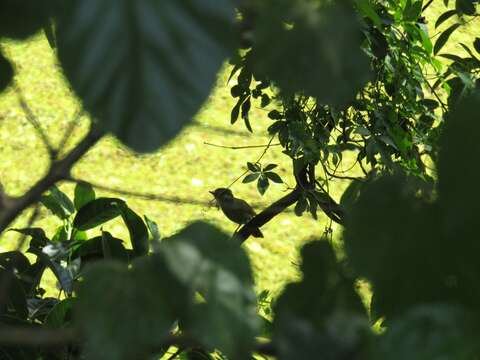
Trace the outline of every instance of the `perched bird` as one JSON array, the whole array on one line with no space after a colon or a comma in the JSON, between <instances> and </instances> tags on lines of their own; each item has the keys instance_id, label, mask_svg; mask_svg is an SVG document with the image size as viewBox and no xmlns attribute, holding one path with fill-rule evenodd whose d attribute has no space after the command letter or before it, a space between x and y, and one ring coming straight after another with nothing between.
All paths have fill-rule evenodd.
<instances>
[{"instance_id":1,"label":"perched bird","mask_svg":"<svg viewBox=\"0 0 480 360\"><path fill-rule=\"evenodd\" d=\"M214 197L223 212L228 219L240 225L246 224L248 222L256 215L252 207L245 201L241 199L234 197L232 191L226 188L218 188L215 190L210 192ZM263 235L259 228L253 230L252 234L254 237L263 238Z\"/></svg>"}]
</instances>

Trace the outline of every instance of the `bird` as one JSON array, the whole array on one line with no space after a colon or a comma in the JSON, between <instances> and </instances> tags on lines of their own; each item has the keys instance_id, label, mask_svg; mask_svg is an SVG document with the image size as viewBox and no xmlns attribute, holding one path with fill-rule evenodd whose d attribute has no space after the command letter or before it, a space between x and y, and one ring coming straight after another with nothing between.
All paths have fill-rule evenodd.
<instances>
[{"instance_id":1,"label":"bird","mask_svg":"<svg viewBox=\"0 0 480 360\"><path fill-rule=\"evenodd\" d=\"M222 211L228 219L235 223L239 224L239 227L249 222L256 214L252 207L248 203L242 199L234 197L234 196L231 190L226 188L218 188L213 191L209 191L214 197L220 207ZM263 234L258 227L252 230L252 236L259 238L263 238Z\"/></svg>"}]
</instances>

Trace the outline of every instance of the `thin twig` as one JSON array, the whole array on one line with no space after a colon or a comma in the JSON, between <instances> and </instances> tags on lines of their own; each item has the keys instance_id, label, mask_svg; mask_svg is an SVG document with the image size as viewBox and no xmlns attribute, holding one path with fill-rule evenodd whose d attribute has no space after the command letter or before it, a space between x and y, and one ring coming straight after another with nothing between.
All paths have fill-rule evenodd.
<instances>
[{"instance_id":1,"label":"thin twig","mask_svg":"<svg viewBox=\"0 0 480 360\"><path fill-rule=\"evenodd\" d=\"M270 147L274 146L278 146L282 145L278 143L276 144L269 144L260 145L240 146L227 146L214 144L206 142L204 142L204 144L209 146L228 149L234 150L247 149L260 148L264 148L268 146Z\"/></svg>"},{"instance_id":2,"label":"thin twig","mask_svg":"<svg viewBox=\"0 0 480 360\"><path fill-rule=\"evenodd\" d=\"M46 175L42 178L29 190L22 197L13 198L0 214L0 233L2 233L17 216L25 209L39 201L42 194L58 181L69 178L71 168L89 149L93 147L104 134L104 133L92 125L88 133L63 159L55 161L52 163Z\"/></svg>"},{"instance_id":3,"label":"thin twig","mask_svg":"<svg viewBox=\"0 0 480 360\"><path fill-rule=\"evenodd\" d=\"M34 128L37 133L42 141L48 152L51 160L53 160L56 158L57 152L50 142L50 140L41 126L35 115L27 103L19 87L15 85L15 91L16 91L19 103L23 110L25 114L27 119Z\"/></svg>"},{"instance_id":4,"label":"thin twig","mask_svg":"<svg viewBox=\"0 0 480 360\"><path fill-rule=\"evenodd\" d=\"M260 155L255 162L255 164L258 164L262 159L265 155L270 147L272 146L272 142L275 137L275 135L273 135L270 139L262 153ZM245 175L250 171L248 170L246 170L239 176L230 184L226 187L229 188L235 184L238 181Z\"/></svg>"},{"instance_id":5,"label":"thin twig","mask_svg":"<svg viewBox=\"0 0 480 360\"><path fill-rule=\"evenodd\" d=\"M84 113L84 111L82 110L78 110L80 111L77 111L74 117L69 124L62 138L58 147L58 151L62 151L63 150L71 135L75 129L78 124L80 119Z\"/></svg>"},{"instance_id":6,"label":"thin twig","mask_svg":"<svg viewBox=\"0 0 480 360\"><path fill-rule=\"evenodd\" d=\"M186 349L182 347L180 347L170 356L169 356L167 360L172 360L174 359L179 355Z\"/></svg>"}]
</instances>

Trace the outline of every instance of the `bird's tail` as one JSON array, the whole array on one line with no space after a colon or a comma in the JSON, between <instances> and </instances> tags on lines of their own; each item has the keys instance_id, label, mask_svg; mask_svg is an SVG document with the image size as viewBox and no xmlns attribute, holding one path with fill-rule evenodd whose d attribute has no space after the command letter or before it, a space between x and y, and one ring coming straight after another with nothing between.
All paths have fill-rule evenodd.
<instances>
[{"instance_id":1,"label":"bird's tail","mask_svg":"<svg viewBox=\"0 0 480 360\"><path fill-rule=\"evenodd\" d=\"M263 234L259 228L252 229L252 233L251 231L252 236L258 238L262 238L264 237Z\"/></svg>"}]
</instances>

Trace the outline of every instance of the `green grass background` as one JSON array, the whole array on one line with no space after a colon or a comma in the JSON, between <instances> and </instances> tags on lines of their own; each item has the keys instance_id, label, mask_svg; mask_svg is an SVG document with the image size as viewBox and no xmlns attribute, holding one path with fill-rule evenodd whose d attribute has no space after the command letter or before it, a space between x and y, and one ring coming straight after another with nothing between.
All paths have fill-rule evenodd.
<instances>
[{"instance_id":1,"label":"green grass background","mask_svg":"<svg viewBox=\"0 0 480 360\"><path fill-rule=\"evenodd\" d=\"M134 154L110 137L102 140L74 167L74 177L111 187L135 192L154 193L172 199L172 201L148 201L129 196L119 196L127 201L135 211L148 216L157 222L163 237L172 235L194 220L202 220L214 223L230 234L235 228L235 224L231 223L212 205L209 190L227 186L246 170L246 161L255 161L264 149L229 150L205 145L206 142L227 146L265 145L269 140L266 130L270 123L266 110L254 108L250 118L255 133L250 134L239 120L234 126L230 125L230 110L234 103L226 83L227 67L220 73L217 85L210 98L192 122L171 143L150 155ZM15 82L44 129L56 145L79 109L79 103L63 78L55 57L42 34L24 43L4 42L0 45L17 68ZM244 245L251 259L255 275L257 291L267 289L277 295L285 283L297 278L298 250L304 242L321 237L329 222L321 213L317 222L307 215L298 218L290 211L278 216L261 229L266 237L262 239L250 238ZM19 104L15 91L11 89L0 96L0 179L9 195L20 195L45 174L48 167L48 156L42 144ZM283 195L288 188L283 185L273 185L264 196L259 196L254 183L243 185L240 180L232 188L235 194L247 200L260 210ZM279 163L278 172L288 184L293 185L290 161L282 155L280 147L271 147L261 163ZM458 42L463 41L470 44L474 35L479 36L477 21L455 33L443 52L462 54ZM34 226L43 226L51 236L60 223L44 208ZM436 0L427 12L431 36L436 37L439 31L432 28L439 14L446 10L442 1ZM0 238L0 249L10 249L15 247L19 235L7 231ZM128 233L120 221L112 221L104 227L119 237L127 239ZM89 121L86 116L80 119L69 145L73 146L85 132ZM337 200L347 184L339 180L331 184L332 194ZM25 227L29 210L17 219L12 227ZM61 183L61 188L69 195L73 195L73 185ZM98 195L110 196L115 194L97 190ZM441 26L440 31L446 29L455 19ZM347 169L351 162L347 160L343 166ZM89 233L94 236L96 230Z\"/></svg>"}]
</instances>

